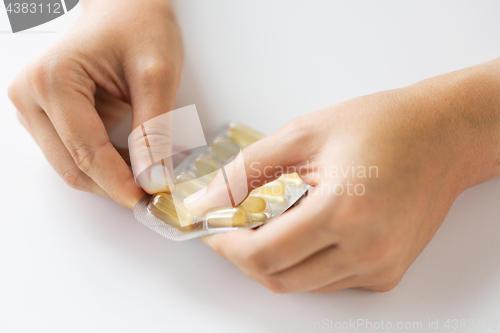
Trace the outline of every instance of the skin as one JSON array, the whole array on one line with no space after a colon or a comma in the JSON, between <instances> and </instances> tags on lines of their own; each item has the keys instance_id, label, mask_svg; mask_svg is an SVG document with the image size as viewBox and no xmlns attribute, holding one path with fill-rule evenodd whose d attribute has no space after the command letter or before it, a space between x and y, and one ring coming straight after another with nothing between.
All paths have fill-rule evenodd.
<instances>
[{"instance_id":1,"label":"skin","mask_svg":"<svg viewBox=\"0 0 500 333\"><path fill-rule=\"evenodd\" d=\"M238 202L242 201L252 189L277 178L283 172L299 171L303 180L312 186L307 197L296 207L261 228L207 236L203 240L222 256L235 264L246 274L274 292L284 293L305 291L324 292L347 288L387 291L395 287L409 267L435 234L457 196L467 188L500 175L500 59L491 62L431 79L399 89L356 98L295 119L274 134L244 149L237 159L226 167ZM135 182L127 161L127 153L113 147L107 134L131 111L133 115L133 129L172 108L182 72L182 40L170 4L163 0L106 0L94 5L94 1L85 1L86 8L80 20L61 40L31 62L9 86L9 95L17 109L19 118L35 139L54 168L70 186L110 197L122 205L132 208L145 193ZM208 210L222 205L219 194L227 189L219 174L208 187L206 194L185 206L197 215L202 215ZM352 166L377 166L377 177L333 176L322 171L333 167ZM351 189L340 194L330 190L339 184ZM352 195L356 184L364 185L363 195ZM158 142L168 141L167 132L164 138L158 137Z\"/></svg>"},{"instance_id":2,"label":"skin","mask_svg":"<svg viewBox=\"0 0 500 333\"><path fill-rule=\"evenodd\" d=\"M226 168L230 183L237 184L237 174L246 173L247 187L251 189L273 180L281 174L298 171L304 181L312 186L308 196L296 207L262 227L206 236L203 241L223 257L231 261L251 278L277 293L304 292L327 292L347 288L356 288L384 292L394 288L437 231L457 196L467 188L500 175L500 59L488 63L424 81L404 88L356 98L295 119L274 134L244 149L239 157ZM187 200L186 207L197 215L203 215L207 210L224 205L220 193L226 191L224 180L218 175L208 187L206 194L194 201ZM377 166L378 176L366 177L336 175L323 171L335 166L353 166ZM365 191L360 195L355 195L355 184L363 184ZM332 190L336 184L344 185L344 193ZM234 185L236 192L245 186Z\"/></svg>"},{"instance_id":3,"label":"skin","mask_svg":"<svg viewBox=\"0 0 500 333\"><path fill-rule=\"evenodd\" d=\"M75 26L58 42L28 64L9 86L9 96L18 111L18 117L42 149L47 159L58 173L71 187L110 197L117 202L132 209L145 193L136 183L128 164L128 151L121 149L115 149L107 134L128 114L132 111L134 128L147 121L172 109L182 73L183 55L181 35L169 2L162 0L107 0L103 1L84 1L85 7L84 13Z\"/></svg>"}]
</instances>

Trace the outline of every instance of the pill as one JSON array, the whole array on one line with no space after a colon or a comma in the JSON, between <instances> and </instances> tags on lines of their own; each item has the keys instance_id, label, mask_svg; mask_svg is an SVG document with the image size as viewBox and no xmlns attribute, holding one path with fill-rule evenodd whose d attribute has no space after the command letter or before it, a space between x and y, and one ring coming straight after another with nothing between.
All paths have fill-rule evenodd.
<instances>
[{"instance_id":1,"label":"pill","mask_svg":"<svg viewBox=\"0 0 500 333\"><path fill-rule=\"evenodd\" d=\"M197 227L197 224L191 224L194 218L193 214L186 210L182 202L172 197L172 195L168 193L158 193L153 198L149 206L151 213L168 224L182 231L188 231Z\"/></svg>"},{"instance_id":2,"label":"pill","mask_svg":"<svg viewBox=\"0 0 500 333\"><path fill-rule=\"evenodd\" d=\"M240 226L245 223L248 222L248 218L246 210L241 207L230 209L222 210L207 214L206 220L209 225L220 227L227 227Z\"/></svg>"},{"instance_id":3,"label":"pill","mask_svg":"<svg viewBox=\"0 0 500 333\"><path fill-rule=\"evenodd\" d=\"M296 173L292 173L288 174L282 174L282 176L280 177L287 179L300 179L300 176Z\"/></svg>"},{"instance_id":4,"label":"pill","mask_svg":"<svg viewBox=\"0 0 500 333\"><path fill-rule=\"evenodd\" d=\"M221 168L222 164L221 162L209 157L204 156L200 156L195 160L194 164L196 168L195 173L196 175L200 177L211 173Z\"/></svg>"},{"instance_id":5,"label":"pill","mask_svg":"<svg viewBox=\"0 0 500 333\"><path fill-rule=\"evenodd\" d=\"M211 149L215 155L216 158L223 162L227 161L230 158L237 155L240 151L240 147L236 144L227 140L221 139L214 139L211 145Z\"/></svg>"},{"instance_id":6,"label":"pill","mask_svg":"<svg viewBox=\"0 0 500 333\"><path fill-rule=\"evenodd\" d=\"M241 147L243 148L265 137L263 134L252 129L239 123L231 123L229 126L230 139Z\"/></svg>"},{"instance_id":7,"label":"pill","mask_svg":"<svg viewBox=\"0 0 500 333\"><path fill-rule=\"evenodd\" d=\"M283 196L274 196L258 195L268 201L271 204L278 205L286 203L287 199Z\"/></svg>"},{"instance_id":8,"label":"pill","mask_svg":"<svg viewBox=\"0 0 500 333\"><path fill-rule=\"evenodd\" d=\"M297 173L294 173L290 174L284 174L278 179L286 183L291 185L298 186L302 185L304 183L300 177Z\"/></svg>"},{"instance_id":9,"label":"pill","mask_svg":"<svg viewBox=\"0 0 500 333\"><path fill-rule=\"evenodd\" d=\"M266 222L268 219L267 215L263 213L252 213L251 212L250 217L254 223Z\"/></svg>"},{"instance_id":10,"label":"pill","mask_svg":"<svg viewBox=\"0 0 500 333\"><path fill-rule=\"evenodd\" d=\"M264 211L266 207L266 201L262 198L254 196L249 196L248 198L244 200L241 204L249 213L260 213Z\"/></svg>"},{"instance_id":11,"label":"pill","mask_svg":"<svg viewBox=\"0 0 500 333\"><path fill-rule=\"evenodd\" d=\"M286 188L283 182L277 180L255 189L250 193L255 194L271 196L281 196L285 194Z\"/></svg>"}]
</instances>

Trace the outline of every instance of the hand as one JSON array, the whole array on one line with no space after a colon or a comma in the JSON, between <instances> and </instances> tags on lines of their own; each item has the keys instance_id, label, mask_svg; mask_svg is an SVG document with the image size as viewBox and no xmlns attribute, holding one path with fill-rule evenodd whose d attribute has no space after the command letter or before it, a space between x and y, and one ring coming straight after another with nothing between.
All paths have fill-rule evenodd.
<instances>
[{"instance_id":1,"label":"hand","mask_svg":"<svg viewBox=\"0 0 500 333\"><path fill-rule=\"evenodd\" d=\"M61 40L31 62L15 79L9 87L9 96L17 109L19 118L40 146L49 162L62 178L72 187L110 197L125 206L132 208L145 193L136 184L130 168L110 141L107 133L117 125L128 113L133 112L133 129L157 116L173 109L177 89L180 81L183 59L182 42L179 29L169 2L165 0L109 0L105 1L89 1L80 20ZM158 141L168 140L168 131L164 129L155 134Z\"/></svg>"},{"instance_id":2,"label":"hand","mask_svg":"<svg viewBox=\"0 0 500 333\"><path fill-rule=\"evenodd\" d=\"M432 79L405 88L357 98L295 119L274 134L246 148L226 169L236 175L244 166L249 189L254 188L275 179L282 173L298 172L304 181L312 186L307 197L296 207L262 227L206 236L203 240L222 256L235 264L247 275L275 292L326 292L346 288L356 288L387 292L397 285L409 267L435 234L457 196L468 187L500 175L500 119L498 91L500 66L495 62ZM222 205L219 193L225 190L224 180L218 175L198 201L187 200L185 207L199 217L210 209ZM242 202L246 193L236 201Z\"/></svg>"}]
</instances>

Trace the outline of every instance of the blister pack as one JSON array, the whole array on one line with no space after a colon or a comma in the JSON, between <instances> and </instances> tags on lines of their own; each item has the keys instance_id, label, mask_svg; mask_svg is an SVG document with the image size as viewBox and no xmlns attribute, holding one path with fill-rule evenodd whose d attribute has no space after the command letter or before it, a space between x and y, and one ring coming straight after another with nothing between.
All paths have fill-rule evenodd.
<instances>
[{"instance_id":1,"label":"blister pack","mask_svg":"<svg viewBox=\"0 0 500 333\"><path fill-rule=\"evenodd\" d=\"M216 176L220 171L226 179L225 168L240 152L245 147L263 138L264 135L242 124L233 122L221 131L209 144L189 150L189 154L174 170L175 185L170 193L166 191L145 197L134 207L134 214L138 221L158 233L169 239L180 241L215 233L235 230L241 228L251 228L259 226L280 215L305 194L309 186L303 182L297 174L283 174L278 179L253 190L240 205L235 205L231 193L231 188L228 183L228 204L226 208L208 212L205 216L195 216L184 207L183 199L205 188Z\"/></svg>"}]
</instances>

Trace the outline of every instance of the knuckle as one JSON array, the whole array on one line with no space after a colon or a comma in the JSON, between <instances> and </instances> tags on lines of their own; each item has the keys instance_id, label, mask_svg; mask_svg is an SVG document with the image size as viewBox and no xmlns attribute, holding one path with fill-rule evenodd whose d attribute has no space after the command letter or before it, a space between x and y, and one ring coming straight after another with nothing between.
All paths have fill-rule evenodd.
<instances>
[{"instance_id":1,"label":"knuckle","mask_svg":"<svg viewBox=\"0 0 500 333\"><path fill-rule=\"evenodd\" d=\"M84 146L78 146L72 149L71 154L74 160L77 165L83 172L87 174L92 169L94 165L94 161L95 151L91 147L82 145Z\"/></svg>"},{"instance_id":2,"label":"knuckle","mask_svg":"<svg viewBox=\"0 0 500 333\"><path fill-rule=\"evenodd\" d=\"M14 81L9 84L7 93L9 98L16 107L19 105L20 98L19 94L19 90L16 81Z\"/></svg>"},{"instance_id":3,"label":"knuckle","mask_svg":"<svg viewBox=\"0 0 500 333\"><path fill-rule=\"evenodd\" d=\"M259 251L253 251L245 256L244 259L244 266L250 271L255 274L263 275L267 274L270 270L269 264L267 259L263 252Z\"/></svg>"},{"instance_id":4,"label":"knuckle","mask_svg":"<svg viewBox=\"0 0 500 333\"><path fill-rule=\"evenodd\" d=\"M28 114L23 102L23 98L21 95L21 90L18 86L18 82L14 81L8 86L8 96L11 101L15 107L16 111L16 115L21 124L28 129L28 121L29 119Z\"/></svg>"},{"instance_id":5,"label":"knuckle","mask_svg":"<svg viewBox=\"0 0 500 333\"><path fill-rule=\"evenodd\" d=\"M37 87L44 86L47 82L49 74L50 61L45 58L41 57L34 60L29 63L26 67L26 77L28 81L32 86Z\"/></svg>"},{"instance_id":6,"label":"knuckle","mask_svg":"<svg viewBox=\"0 0 500 333\"><path fill-rule=\"evenodd\" d=\"M295 134L304 132L304 133L308 131L303 131L304 127L305 127L301 117L297 117L289 121L283 126L283 130L288 133Z\"/></svg>"},{"instance_id":7,"label":"knuckle","mask_svg":"<svg viewBox=\"0 0 500 333\"><path fill-rule=\"evenodd\" d=\"M152 59L145 61L141 68L141 75L144 81L149 82L156 83L166 81L167 78L170 77L171 71L169 67L165 62L158 59Z\"/></svg>"},{"instance_id":8,"label":"knuckle","mask_svg":"<svg viewBox=\"0 0 500 333\"><path fill-rule=\"evenodd\" d=\"M101 145L96 148L92 146L88 145L82 144L75 146L71 150L71 154L76 164L79 168L82 171L86 174L90 173L95 169L96 165L96 156L101 149L110 144L109 141Z\"/></svg>"},{"instance_id":9,"label":"knuckle","mask_svg":"<svg viewBox=\"0 0 500 333\"><path fill-rule=\"evenodd\" d=\"M35 59L26 66L26 78L29 84L34 87L37 92L45 92L45 89L65 80L65 76L67 76L68 70L73 67L74 63L70 58L54 55L49 56L42 56Z\"/></svg>"},{"instance_id":10,"label":"knuckle","mask_svg":"<svg viewBox=\"0 0 500 333\"><path fill-rule=\"evenodd\" d=\"M85 182L82 176L83 176L82 172L75 167L73 168L68 169L61 174L61 176L67 185L75 189L80 190L84 190L86 189Z\"/></svg>"},{"instance_id":11,"label":"knuckle","mask_svg":"<svg viewBox=\"0 0 500 333\"><path fill-rule=\"evenodd\" d=\"M290 291L286 286L281 278L277 276L267 276L262 279L262 285L274 293L281 294L285 293L289 293Z\"/></svg>"}]
</instances>

